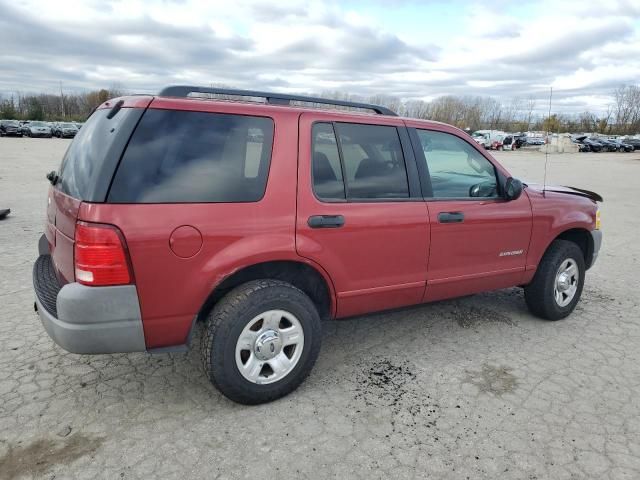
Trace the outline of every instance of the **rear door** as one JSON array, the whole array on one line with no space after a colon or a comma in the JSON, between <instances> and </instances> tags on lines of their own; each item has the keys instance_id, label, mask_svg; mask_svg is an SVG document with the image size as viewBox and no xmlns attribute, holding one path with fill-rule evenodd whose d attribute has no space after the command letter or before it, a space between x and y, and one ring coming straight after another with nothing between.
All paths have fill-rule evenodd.
<instances>
[{"instance_id":1,"label":"rear door","mask_svg":"<svg viewBox=\"0 0 640 480\"><path fill-rule=\"evenodd\" d=\"M474 143L472 139L457 134L455 129L445 130L415 129L410 132L418 157L418 166L425 181L426 199L429 207L431 230L431 244L425 302L517 285L523 279L532 226L532 213L528 197L525 192L517 200L507 201L502 197L501 182L508 174L491 161Z\"/></svg>"},{"instance_id":2,"label":"rear door","mask_svg":"<svg viewBox=\"0 0 640 480\"><path fill-rule=\"evenodd\" d=\"M419 303L424 293L429 245L429 230L427 207L422 200L416 164L406 129L400 120L364 116L360 119L344 121L344 116L319 113L306 113L301 116L298 176L298 205L296 227L296 249L299 254L314 261L327 271L332 279L337 296L337 316L341 317Z\"/></svg>"}]
</instances>

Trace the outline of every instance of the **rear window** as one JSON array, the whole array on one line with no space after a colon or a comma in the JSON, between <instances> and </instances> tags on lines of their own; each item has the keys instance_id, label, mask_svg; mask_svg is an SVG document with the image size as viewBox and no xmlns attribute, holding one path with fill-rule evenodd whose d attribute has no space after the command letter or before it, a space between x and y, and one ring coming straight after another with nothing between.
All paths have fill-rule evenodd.
<instances>
[{"instance_id":1,"label":"rear window","mask_svg":"<svg viewBox=\"0 0 640 480\"><path fill-rule=\"evenodd\" d=\"M144 115L130 141L116 173L108 198L110 203L185 203L254 202L260 200L265 192L272 147L274 125L271 118L212 113L150 109ZM86 128L86 124L80 131L81 136Z\"/></svg>"},{"instance_id":2,"label":"rear window","mask_svg":"<svg viewBox=\"0 0 640 480\"><path fill-rule=\"evenodd\" d=\"M113 118L107 119L110 109L100 109L95 111L75 137L62 160L59 187L63 192L77 199L89 201L104 201L104 196L113 172L113 159L119 159L124 144L128 139L133 126L141 114L141 109L122 108Z\"/></svg>"},{"instance_id":3,"label":"rear window","mask_svg":"<svg viewBox=\"0 0 640 480\"><path fill-rule=\"evenodd\" d=\"M316 123L313 128L313 178L314 190L318 198L325 200L347 200L352 201L371 199L392 199L409 197L409 188L402 148L396 127L392 126L339 123Z\"/></svg>"}]
</instances>

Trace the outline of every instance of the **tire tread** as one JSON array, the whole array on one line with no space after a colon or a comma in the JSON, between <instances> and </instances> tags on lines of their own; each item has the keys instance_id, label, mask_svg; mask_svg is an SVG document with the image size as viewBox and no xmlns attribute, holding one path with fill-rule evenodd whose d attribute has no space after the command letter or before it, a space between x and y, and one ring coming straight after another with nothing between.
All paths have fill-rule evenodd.
<instances>
[{"instance_id":1,"label":"tire tread","mask_svg":"<svg viewBox=\"0 0 640 480\"><path fill-rule=\"evenodd\" d=\"M205 372L214 386L230 399L243 404L257 404L271 401L283 396L297 388L308 375L312 369L320 350L321 322L314 304L306 294L292 284L280 280L270 279L260 279L251 281L236 287L224 296L214 307L208 316L201 342L202 361ZM313 323L314 327L308 338L317 340L307 344L305 337L305 348L311 348L309 359L305 364L298 364L303 367L296 376L278 388L282 381L274 383L276 387L263 394L257 395L246 386L230 380L227 375L222 374L226 367L224 363L215 365L212 361L212 357L216 337L228 338L234 325L234 320L241 311L251 304L252 298L266 290L273 290L275 300L279 298L289 300L293 297L298 301L305 303L304 308L309 310L314 319ZM231 366L236 369L235 363Z\"/></svg>"}]
</instances>

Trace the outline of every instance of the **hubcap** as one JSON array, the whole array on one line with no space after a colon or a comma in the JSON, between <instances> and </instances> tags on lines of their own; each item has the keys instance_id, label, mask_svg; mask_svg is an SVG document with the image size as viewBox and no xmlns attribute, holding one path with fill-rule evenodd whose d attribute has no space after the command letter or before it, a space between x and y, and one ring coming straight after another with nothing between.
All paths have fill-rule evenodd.
<instances>
[{"instance_id":1,"label":"hubcap","mask_svg":"<svg viewBox=\"0 0 640 480\"><path fill-rule=\"evenodd\" d=\"M304 332L298 319L292 313L282 310L269 310L255 317L248 322L239 337L236 346L236 366L244 378L253 383L260 384L267 384L275 382L284 378L294 369L300 359L304 345Z\"/></svg>"},{"instance_id":2,"label":"hubcap","mask_svg":"<svg viewBox=\"0 0 640 480\"><path fill-rule=\"evenodd\" d=\"M573 259L570 258L565 260L561 263L556 275L554 287L554 298L559 307L566 307L573 299L577 291L579 280L579 270L577 264Z\"/></svg>"}]
</instances>

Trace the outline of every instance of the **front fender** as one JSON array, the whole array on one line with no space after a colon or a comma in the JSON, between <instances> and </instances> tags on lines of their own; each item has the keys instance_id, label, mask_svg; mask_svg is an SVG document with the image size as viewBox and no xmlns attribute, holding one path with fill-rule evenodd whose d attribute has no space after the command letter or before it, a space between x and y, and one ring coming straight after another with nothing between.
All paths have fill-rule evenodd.
<instances>
[{"instance_id":1,"label":"front fender","mask_svg":"<svg viewBox=\"0 0 640 480\"><path fill-rule=\"evenodd\" d=\"M533 211L533 223L531 243L527 257L526 270L534 272L548 247L559 235L570 230L578 229L590 232L595 229L595 213L597 208L594 202L586 198L547 191L544 196L540 195L530 195Z\"/></svg>"}]
</instances>

